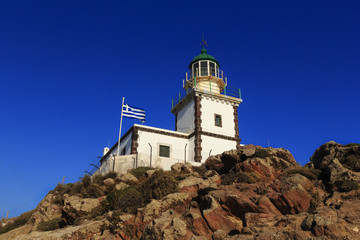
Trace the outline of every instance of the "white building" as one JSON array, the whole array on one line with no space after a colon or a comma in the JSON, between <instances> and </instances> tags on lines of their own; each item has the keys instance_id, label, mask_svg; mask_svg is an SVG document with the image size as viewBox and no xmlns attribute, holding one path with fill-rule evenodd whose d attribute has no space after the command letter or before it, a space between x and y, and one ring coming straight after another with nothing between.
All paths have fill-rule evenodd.
<instances>
[{"instance_id":1,"label":"white building","mask_svg":"<svg viewBox=\"0 0 360 240\"><path fill-rule=\"evenodd\" d=\"M134 124L121 138L120 143L119 156L117 156L118 148L118 142L111 149L105 148L103 156L100 161L101 165L95 173L105 173L109 171L113 171L124 173L129 169L143 166L160 167L168 171L174 163L182 163L189 162L194 165L199 165L205 161L210 155L218 154L231 149L236 149L240 144L238 121L238 106L242 102L240 90L228 87L223 71L219 69L220 65L216 59L207 53L206 49L203 48L200 55L196 56L191 62L183 84L184 89L172 100L172 107L171 111L175 116L175 131Z\"/></svg>"}]
</instances>

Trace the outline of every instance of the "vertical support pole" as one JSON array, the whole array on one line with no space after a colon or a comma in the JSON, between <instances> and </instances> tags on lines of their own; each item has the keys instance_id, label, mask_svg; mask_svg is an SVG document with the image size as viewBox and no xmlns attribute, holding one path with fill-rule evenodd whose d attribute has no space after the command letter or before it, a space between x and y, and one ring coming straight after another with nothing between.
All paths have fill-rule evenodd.
<instances>
[{"instance_id":1,"label":"vertical support pole","mask_svg":"<svg viewBox=\"0 0 360 240\"><path fill-rule=\"evenodd\" d=\"M5 220L6 219L8 219L9 211L8 209L6 216Z\"/></svg>"},{"instance_id":2,"label":"vertical support pole","mask_svg":"<svg viewBox=\"0 0 360 240\"><path fill-rule=\"evenodd\" d=\"M239 97L241 100L241 89L239 89Z\"/></svg>"},{"instance_id":3,"label":"vertical support pole","mask_svg":"<svg viewBox=\"0 0 360 240\"><path fill-rule=\"evenodd\" d=\"M152 166L152 145L149 143L148 143L150 147L150 169Z\"/></svg>"},{"instance_id":4,"label":"vertical support pole","mask_svg":"<svg viewBox=\"0 0 360 240\"><path fill-rule=\"evenodd\" d=\"M188 144L186 143L184 151L184 163L186 163L186 157L187 153L186 149Z\"/></svg>"},{"instance_id":5,"label":"vertical support pole","mask_svg":"<svg viewBox=\"0 0 360 240\"><path fill-rule=\"evenodd\" d=\"M125 97L124 96L122 100L121 115L120 125L119 136L118 143L117 156L119 156L120 146L121 135L122 123L122 119L123 111L124 101Z\"/></svg>"},{"instance_id":6,"label":"vertical support pole","mask_svg":"<svg viewBox=\"0 0 360 240\"><path fill-rule=\"evenodd\" d=\"M210 83L210 93L211 91L211 80L209 81Z\"/></svg>"},{"instance_id":7,"label":"vertical support pole","mask_svg":"<svg viewBox=\"0 0 360 240\"><path fill-rule=\"evenodd\" d=\"M63 176L62 182L62 186L64 184L65 176Z\"/></svg>"},{"instance_id":8,"label":"vertical support pole","mask_svg":"<svg viewBox=\"0 0 360 240\"><path fill-rule=\"evenodd\" d=\"M226 95L226 85L224 88L224 95Z\"/></svg>"}]
</instances>

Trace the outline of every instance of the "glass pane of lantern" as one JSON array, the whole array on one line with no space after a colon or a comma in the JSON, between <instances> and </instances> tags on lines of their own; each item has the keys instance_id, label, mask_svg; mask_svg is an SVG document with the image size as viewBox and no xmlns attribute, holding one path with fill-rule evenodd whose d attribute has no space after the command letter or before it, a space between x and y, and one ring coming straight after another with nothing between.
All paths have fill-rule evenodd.
<instances>
[{"instance_id":1,"label":"glass pane of lantern","mask_svg":"<svg viewBox=\"0 0 360 240\"><path fill-rule=\"evenodd\" d=\"M215 64L212 62L209 63L210 69L210 74L213 76L215 76Z\"/></svg>"},{"instance_id":2,"label":"glass pane of lantern","mask_svg":"<svg viewBox=\"0 0 360 240\"><path fill-rule=\"evenodd\" d=\"M207 76L208 74L207 66L207 62L206 61L202 61L201 63L200 61L201 67L201 76Z\"/></svg>"}]
</instances>

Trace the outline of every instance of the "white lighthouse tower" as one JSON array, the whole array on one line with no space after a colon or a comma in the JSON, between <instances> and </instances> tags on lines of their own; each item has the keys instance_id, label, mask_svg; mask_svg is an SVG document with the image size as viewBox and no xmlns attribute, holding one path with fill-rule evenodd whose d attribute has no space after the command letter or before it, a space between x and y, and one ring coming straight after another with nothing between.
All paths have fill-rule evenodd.
<instances>
[{"instance_id":1,"label":"white lighthouse tower","mask_svg":"<svg viewBox=\"0 0 360 240\"><path fill-rule=\"evenodd\" d=\"M212 56L208 54L203 45L201 53L190 62L189 69L183 82L183 89L172 101L171 111L175 116L175 131L149 126L135 124L122 136L120 141L116 143L109 149L104 150L104 154L94 171L101 174L113 171L124 173L130 169L142 166L157 167L169 170L174 163L190 163L194 165L200 165L211 155L219 154L225 151L237 148L240 143L238 123L238 106L242 102L240 90L228 87L226 79L218 61Z\"/></svg>"},{"instance_id":2,"label":"white lighthouse tower","mask_svg":"<svg viewBox=\"0 0 360 240\"><path fill-rule=\"evenodd\" d=\"M238 147L240 143L238 123L238 113L237 108L242 101L241 97L241 93L239 89L229 88L227 85L227 79L222 71L218 62L213 56L209 55L204 47L205 42L200 55L196 56L189 64L189 72L186 73L186 79L183 84L184 90L177 96L173 99L171 112L176 116L175 131L189 133L189 142L190 148L193 147L195 162L203 162L211 155L222 153L226 150L234 149Z\"/></svg>"}]
</instances>

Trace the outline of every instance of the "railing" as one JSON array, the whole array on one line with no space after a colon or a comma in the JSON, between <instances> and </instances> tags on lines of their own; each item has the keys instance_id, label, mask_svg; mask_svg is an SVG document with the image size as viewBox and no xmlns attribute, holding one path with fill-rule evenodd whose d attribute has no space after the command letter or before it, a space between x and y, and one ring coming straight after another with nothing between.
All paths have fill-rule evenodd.
<instances>
[{"instance_id":1,"label":"railing","mask_svg":"<svg viewBox=\"0 0 360 240\"><path fill-rule=\"evenodd\" d=\"M210 87L207 87L201 86L201 89L199 89L195 86L193 89L196 89L202 91L206 93L211 93L218 94L222 95L236 98L241 99L241 91L239 88L235 88L227 86L225 86L223 90L219 93L218 91L213 91L215 90L211 88L211 80L209 86ZM172 100L172 108L182 100L192 89L190 88L189 88L186 90L184 89L179 92Z\"/></svg>"},{"instance_id":2,"label":"railing","mask_svg":"<svg viewBox=\"0 0 360 240\"><path fill-rule=\"evenodd\" d=\"M218 69L219 68L210 68L209 66L209 69L205 68L206 69L201 69L200 67L200 72L198 68L196 69L196 73L194 73L191 70L186 72L185 75L185 79L186 81L190 81L194 79L195 75L196 77L207 76L213 76L220 79L224 80L225 76L223 71Z\"/></svg>"}]
</instances>

